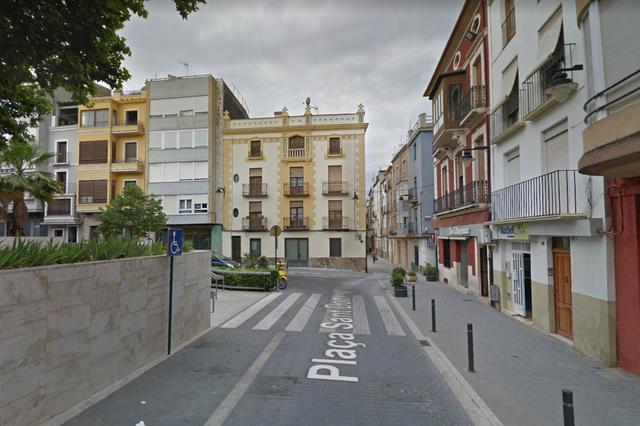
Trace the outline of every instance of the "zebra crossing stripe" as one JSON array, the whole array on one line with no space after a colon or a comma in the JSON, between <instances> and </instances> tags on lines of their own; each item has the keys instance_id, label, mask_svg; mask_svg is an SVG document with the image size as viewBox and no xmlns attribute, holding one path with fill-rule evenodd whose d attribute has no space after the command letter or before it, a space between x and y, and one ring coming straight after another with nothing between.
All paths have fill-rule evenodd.
<instances>
[{"instance_id":1,"label":"zebra crossing stripe","mask_svg":"<svg viewBox=\"0 0 640 426\"><path fill-rule=\"evenodd\" d=\"M360 295L353 295L353 307L354 329L354 334L371 334L370 331L367 315L364 301L364 297Z\"/></svg>"},{"instance_id":2,"label":"zebra crossing stripe","mask_svg":"<svg viewBox=\"0 0 640 426\"><path fill-rule=\"evenodd\" d=\"M301 332L305 327L317 305L322 295L320 294L312 294L298 312L285 329L285 331L290 331Z\"/></svg>"},{"instance_id":3,"label":"zebra crossing stripe","mask_svg":"<svg viewBox=\"0 0 640 426\"><path fill-rule=\"evenodd\" d=\"M236 328L241 325L262 309L268 305L272 301L281 295L283 293L278 292L270 294L254 304L227 322L223 324L220 328Z\"/></svg>"},{"instance_id":4,"label":"zebra crossing stripe","mask_svg":"<svg viewBox=\"0 0 640 426\"><path fill-rule=\"evenodd\" d=\"M282 302L271 312L265 317L257 324L253 328L253 330L269 330L282 316L296 301L301 295L301 293L294 293L290 295Z\"/></svg>"},{"instance_id":5,"label":"zebra crossing stripe","mask_svg":"<svg viewBox=\"0 0 640 426\"><path fill-rule=\"evenodd\" d=\"M400 336L404 336L406 335L396 317L390 307L384 296L374 296L374 299L379 311L385 327L389 335Z\"/></svg>"}]
</instances>

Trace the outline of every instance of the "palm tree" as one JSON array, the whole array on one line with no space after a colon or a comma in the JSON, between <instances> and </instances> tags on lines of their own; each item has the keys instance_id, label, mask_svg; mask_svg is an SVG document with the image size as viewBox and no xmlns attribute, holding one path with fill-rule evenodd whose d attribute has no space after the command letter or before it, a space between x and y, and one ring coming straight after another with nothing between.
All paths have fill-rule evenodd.
<instances>
[{"instance_id":1,"label":"palm tree","mask_svg":"<svg viewBox=\"0 0 640 426\"><path fill-rule=\"evenodd\" d=\"M65 193L60 183L56 181L52 173L40 169L56 154L50 153L39 154L39 145L33 143L13 141L9 143L4 149L0 150L0 166L3 170L0 174L0 218L11 218L12 225L11 235L24 235L23 223L28 216L28 210L25 200L25 194L29 194L37 200L49 203L54 195Z\"/></svg>"}]
</instances>

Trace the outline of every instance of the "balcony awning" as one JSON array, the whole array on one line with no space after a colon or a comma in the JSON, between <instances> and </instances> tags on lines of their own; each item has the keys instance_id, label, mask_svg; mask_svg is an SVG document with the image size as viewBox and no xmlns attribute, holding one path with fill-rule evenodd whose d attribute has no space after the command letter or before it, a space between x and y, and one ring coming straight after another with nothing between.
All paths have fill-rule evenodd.
<instances>
[{"instance_id":1,"label":"balcony awning","mask_svg":"<svg viewBox=\"0 0 640 426\"><path fill-rule=\"evenodd\" d=\"M562 8L558 8L554 14L549 19L538 32L538 49L536 61L536 66L534 69L536 70L545 63L554 52L559 40L562 27Z\"/></svg>"},{"instance_id":2,"label":"balcony awning","mask_svg":"<svg viewBox=\"0 0 640 426\"><path fill-rule=\"evenodd\" d=\"M505 69L502 73L502 83L501 90L498 97L496 99L494 110L498 108L502 104L506 101L512 90L514 86L518 71L517 59L511 62Z\"/></svg>"}]
</instances>

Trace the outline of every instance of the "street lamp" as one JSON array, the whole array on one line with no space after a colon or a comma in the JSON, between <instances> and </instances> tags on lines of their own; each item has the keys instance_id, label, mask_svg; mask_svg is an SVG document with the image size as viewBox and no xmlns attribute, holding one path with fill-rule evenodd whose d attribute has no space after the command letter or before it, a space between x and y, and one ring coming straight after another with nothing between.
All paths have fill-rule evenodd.
<instances>
[{"instance_id":1,"label":"street lamp","mask_svg":"<svg viewBox=\"0 0 640 426\"><path fill-rule=\"evenodd\" d=\"M474 160L473 155L471 151L478 150L488 150L488 145L483 145L485 146L479 146L471 148L467 148L463 149L461 156L462 163L466 166L470 165L473 160Z\"/></svg>"},{"instance_id":2,"label":"street lamp","mask_svg":"<svg viewBox=\"0 0 640 426\"><path fill-rule=\"evenodd\" d=\"M554 98L557 102L561 103L565 102L571 93L577 88L578 84L574 82L567 76L566 72L578 71L584 68L582 64L577 64L569 68L558 68L553 71L552 77L548 87L545 92L545 94Z\"/></svg>"}]
</instances>

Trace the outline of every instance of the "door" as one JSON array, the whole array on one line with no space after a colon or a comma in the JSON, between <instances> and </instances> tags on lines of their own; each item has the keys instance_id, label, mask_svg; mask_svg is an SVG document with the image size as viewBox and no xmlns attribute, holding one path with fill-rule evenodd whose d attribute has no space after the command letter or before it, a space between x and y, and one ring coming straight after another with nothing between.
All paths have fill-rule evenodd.
<instances>
[{"instance_id":1,"label":"door","mask_svg":"<svg viewBox=\"0 0 640 426\"><path fill-rule=\"evenodd\" d=\"M241 258L241 237L239 236L232 236L232 259L235 261L240 263L242 259Z\"/></svg>"},{"instance_id":2,"label":"door","mask_svg":"<svg viewBox=\"0 0 640 426\"><path fill-rule=\"evenodd\" d=\"M467 241L460 241L456 243L459 245L460 255L460 284L464 287L468 287L468 269L467 246Z\"/></svg>"},{"instance_id":3,"label":"door","mask_svg":"<svg viewBox=\"0 0 640 426\"><path fill-rule=\"evenodd\" d=\"M524 271L524 257L522 252L513 252L512 257L512 290L513 312L526 318L525 282Z\"/></svg>"},{"instance_id":4,"label":"door","mask_svg":"<svg viewBox=\"0 0 640 426\"><path fill-rule=\"evenodd\" d=\"M487 248L483 246L480 249L480 288L482 297L488 297L488 282L487 259Z\"/></svg>"},{"instance_id":5,"label":"door","mask_svg":"<svg viewBox=\"0 0 640 426\"><path fill-rule=\"evenodd\" d=\"M298 238L285 238L285 256L288 266L308 266L308 239Z\"/></svg>"},{"instance_id":6,"label":"door","mask_svg":"<svg viewBox=\"0 0 640 426\"><path fill-rule=\"evenodd\" d=\"M415 264L417 269L419 269L420 265L419 260L419 246L415 245L414 246L414 264Z\"/></svg>"},{"instance_id":7,"label":"door","mask_svg":"<svg viewBox=\"0 0 640 426\"><path fill-rule=\"evenodd\" d=\"M71 226L67 228L67 242L70 243L76 243L77 241L77 227L75 226Z\"/></svg>"},{"instance_id":8,"label":"door","mask_svg":"<svg viewBox=\"0 0 640 426\"><path fill-rule=\"evenodd\" d=\"M553 249L554 284L555 320L557 333L565 337L572 339L572 304L571 281L571 263L569 250L557 249Z\"/></svg>"}]
</instances>

